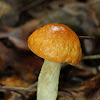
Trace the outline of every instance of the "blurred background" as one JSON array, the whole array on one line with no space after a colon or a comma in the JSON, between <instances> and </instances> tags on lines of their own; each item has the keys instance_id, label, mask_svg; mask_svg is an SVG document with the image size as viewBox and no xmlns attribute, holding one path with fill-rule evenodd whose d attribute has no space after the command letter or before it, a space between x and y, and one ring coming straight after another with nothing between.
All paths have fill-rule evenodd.
<instances>
[{"instance_id":1,"label":"blurred background","mask_svg":"<svg viewBox=\"0 0 100 100\"><path fill-rule=\"evenodd\" d=\"M43 63L43 59L39 57L38 57L29 50L27 43L28 36L34 31L39 28L46 24L51 23L60 23L64 24L68 26L75 31L78 36L88 36L91 38L84 38L80 37L81 44L83 53L83 57L81 62L78 65L74 66L64 64L61 71L59 88L58 99L59 100L100 100L100 74L99 76L100 70L100 0L0 0L0 87L0 100L36 100L36 91L34 91L34 93L22 91L13 90L9 90L7 89L9 86L14 87L21 87L30 89L33 87L32 86L36 89L38 77L40 71ZM1 86L7 86L7 88L2 90Z\"/></svg>"}]
</instances>

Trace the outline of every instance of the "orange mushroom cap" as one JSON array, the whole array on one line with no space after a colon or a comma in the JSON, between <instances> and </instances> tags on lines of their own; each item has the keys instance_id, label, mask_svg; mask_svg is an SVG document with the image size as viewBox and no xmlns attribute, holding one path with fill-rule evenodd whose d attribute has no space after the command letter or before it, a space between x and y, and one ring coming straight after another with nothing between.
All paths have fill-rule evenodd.
<instances>
[{"instance_id":1,"label":"orange mushroom cap","mask_svg":"<svg viewBox=\"0 0 100 100\"><path fill-rule=\"evenodd\" d=\"M34 52L34 53L42 58L46 59L53 62L60 63L68 62L69 64L74 65L76 64L81 60L82 56L82 51L79 39L75 32L67 26L63 24L53 23L49 24L48 24L39 29L35 31L29 36L28 41L28 45L32 52Z\"/></svg>"}]
</instances>

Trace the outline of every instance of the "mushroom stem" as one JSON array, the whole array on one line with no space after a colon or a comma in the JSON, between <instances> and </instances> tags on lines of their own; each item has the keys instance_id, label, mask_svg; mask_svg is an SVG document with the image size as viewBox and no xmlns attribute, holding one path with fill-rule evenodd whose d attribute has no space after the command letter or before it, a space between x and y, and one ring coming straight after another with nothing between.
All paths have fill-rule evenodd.
<instances>
[{"instance_id":1,"label":"mushroom stem","mask_svg":"<svg viewBox=\"0 0 100 100\"><path fill-rule=\"evenodd\" d=\"M38 87L37 96L37 100L56 100L58 92L59 77L61 67L61 63L57 63L46 60L45 60L40 73L38 81Z\"/></svg>"}]
</instances>

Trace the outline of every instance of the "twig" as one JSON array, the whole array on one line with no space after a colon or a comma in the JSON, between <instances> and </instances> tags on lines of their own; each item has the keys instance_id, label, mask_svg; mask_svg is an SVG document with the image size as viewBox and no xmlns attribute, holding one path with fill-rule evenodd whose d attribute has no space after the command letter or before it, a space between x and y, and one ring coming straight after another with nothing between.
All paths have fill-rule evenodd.
<instances>
[{"instance_id":1,"label":"twig","mask_svg":"<svg viewBox=\"0 0 100 100\"><path fill-rule=\"evenodd\" d=\"M94 36L77 36L81 39L95 39Z\"/></svg>"},{"instance_id":2,"label":"twig","mask_svg":"<svg viewBox=\"0 0 100 100\"><path fill-rule=\"evenodd\" d=\"M39 82L35 82L35 83L28 87L28 89L35 89L33 88L37 87L37 83ZM23 94L26 95L27 95L27 92L23 91Z\"/></svg>"},{"instance_id":3,"label":"twig","mask_svg":"<svg viewBox=\"0 0 100 100\"><path fill-rule=\"evenodd\" d=\"M33 90L37 85L37 82L36 82L30 86L29 87L28 89L33 91ZM20 96L18 95L14 95L13 100L18 100L21 98L21 94ZM29 92L23 91L22 90L23 95L27 95L28 93ZM34 91L35 92L36 92L36 90ZM16 98L17 98L18 99L16 99Z\"/></svg>"},{"instance_id":4,"label":"twig","mask_svg":"<svg viewBox=\"0 0 100 100\"><path fill-rule=\"evenodd\" d=\"M73 94L69 91L61 89L59 89L59 92L65 92L69 94L69 96L70 94L73 99L74 100L75 100L75 98Z\"/></svg>"},{"instance_id":5,"label":"twig","mask_svg":"<svg viewBox=\"0 0 100 100\"><path fill-rule=\"evenodd\" d=\"M36 82L30 86L29 89L32 89L36 87L38 82Z\"/></svg>"},{"instance_id":6,"label":"twig","mask_svg":"<svg viewBox=\"0 0 100 100\"><path fill-rule=\"evenodd\" d=\"M36 92L36 89L30 89L19 87L6 86L0 86L0 89L3 89L13 91L21 91L34 93Z\"/></svg>"},{"instance_id":7,"label":"twig","mask_svg":"<svg viewBox=\"0 0 100 100\"><path fill-rule=\"evenodd\" d=\"M20 97L24 99L25 99L25 98L24 94L18 91L12 91L15 92L18 94L20 94ZM15 98L15 100L16 100L16 99Z\"/></svg>"},{"instance_id":8,"label":"twig","mask_svg":"<svg viewBox=\"0 0 100 100\"><path fill-rule=\"evenodd\" d=\"M20 8L16 10L19 10L19 12L21 13L21 12L25 11L31 8L33 8L41 4L41 3L44 3L46 0L37 0L35 3L34 1L29 4L21 9ZM18 7L17 8L18 8ZM19 10L20 9L20 10Z\"/></svg>"},{"instance_id":9,"label":"twig","mask_svg":"<svg viewBox=\"0 0 100 100\"><path fill-rule=\"evenodd\" d=\"M100 54L98 55L84 56L83 59L83 60L88 59L99 59L100 58Z\"/></svg>"},{"instance_id":10,"label":"twig","mask_svg":"<svg viewBox=\"0 0 100 100\"><path fill-rule=\"evenodd\" d=\"M90 6L96 4L100 4L100 1L99 0L97 1L90 2L88 3Z\"/></svg>"}]
</instances>

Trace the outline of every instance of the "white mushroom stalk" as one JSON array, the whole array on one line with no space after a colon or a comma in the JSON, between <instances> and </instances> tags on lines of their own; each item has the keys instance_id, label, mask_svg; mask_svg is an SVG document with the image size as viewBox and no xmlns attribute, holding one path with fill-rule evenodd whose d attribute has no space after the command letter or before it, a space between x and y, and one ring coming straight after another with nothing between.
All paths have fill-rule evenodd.
<instances>
[{"instance_id":1,"label":"white mushroom stalk","mask_svg":"<svg viewBox=\"0 0 100 100\"><path fill-rule=\"evenodd\" d=\"M37 100L56 100L58 92L59 77L60 72L61 68L61 63L57 63L46 60L45 60L40 73L38 81L38 87L37 96Z\"/></svg>"}]
</instances>

